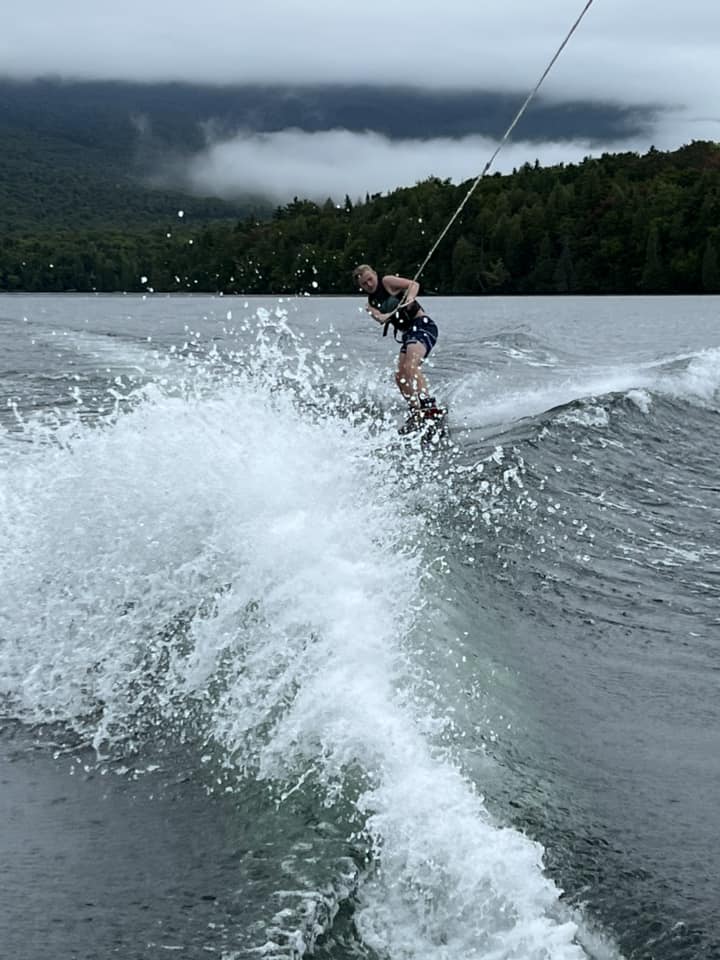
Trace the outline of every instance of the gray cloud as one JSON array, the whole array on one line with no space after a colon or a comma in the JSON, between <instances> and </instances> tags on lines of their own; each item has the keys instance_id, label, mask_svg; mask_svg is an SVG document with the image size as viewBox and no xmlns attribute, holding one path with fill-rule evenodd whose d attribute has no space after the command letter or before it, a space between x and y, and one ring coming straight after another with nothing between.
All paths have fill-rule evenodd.
<instances>
[{"instance_id":1,"label":"gray cloud","mask_svg":"<svg viewBox=\"0 0 720 960\"><path fill-rule=\"evenodd\" d=\"M255 83L398 83L425 86L528 90L584 4L581 0L514 0L501 4L480 4L475 0L450 0L440 6L433 0L368 1L354 5L328 2L301 4L293 0L271 0L264 4L207 0L202 5L183 0L126 0L120 5L99 4L96 0L33 0L14 2L15 9L7 11L0 33L0 61L6 74L25 77L50 73L79 77ZM651 5L615 0L597 0L548 81L547 93L557 98L614 98L623 103L660 101L676 105L710 104L720 78L716 44L720 31L720 5L714 0L685 0L681 7L669 0L657 0Z\"/></svg>"},{"instance_id":2,"label":"gray cloud","mask_svg":"<svg viewBox=\"0 0 720 960\"><path fill-rule=\"evenodd\" d=\"M52 74L79 79L104 78L154 82L166 80L222 84L410 85L433 90L484 90L524 95L533 85L584 4L584 0L512 0L499 4L482 4L474 0L412 0L364 0L363 4L270 0L263 4L209 0L197 5L186 0L126 0L119 6L90 1L12 0L0 28L0 64L5 75L21 78ZM720 30L720 4L715 0L656 1L647 5L623 0L597 0L543 87L545 103L599 103L630 107L658 106L657 118L644 135L628 141L627 147L644 151L650 144L671 149L691 139L719 139L720 111L716 104L720 67L716 46ZM338 130L323 134L283 131L275 135L238 137L211 145L188 164L183 174L194 187L224 193L258 188L278 196L376 192L433 174L456 179L473 175L483 165L490 144L468 137L391 146L383 137ZM543 162L570 161L604 148L581 141L523 144L520 138L502 155L502 169L539 157ZM624 147L615 139L606 148L615 151Z\"/></svg>"}]
</instances>

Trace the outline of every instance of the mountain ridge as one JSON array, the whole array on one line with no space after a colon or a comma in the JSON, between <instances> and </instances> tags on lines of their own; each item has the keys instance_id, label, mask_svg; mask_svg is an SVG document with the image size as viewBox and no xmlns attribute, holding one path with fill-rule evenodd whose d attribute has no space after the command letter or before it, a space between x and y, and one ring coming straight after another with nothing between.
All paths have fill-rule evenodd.
<instances>
[{"instance_id":1,"label":"mountain ridge","mask_svg":"<svg viewBox=\"0 0 720 960\"><path fill-rule=\"evenodd\" d=\"M519 98L508 93L461 91L435 93L412 88L247 86L215 87L175 83L137 84L105 81L74 82L48 78L31 81L0 79L0 231L27 230L42 226L71 228L147 226L164 222L182 207L198 221L268 214L275 204L255 195L232 200L194 196L181 190L158 187L158 172L174 160L192 155L207 145L209 128L217 139L245 130L262 133L295 127L312 132L331 129L374 130L394 139L443 136L458 137L475 133L498 137L517 107ZM576 102L554 105L539 101L524 118L523 136L531 140L581 137L606 141L619 140L649 124L652 111Z\"/></svg>"}]
</instances>

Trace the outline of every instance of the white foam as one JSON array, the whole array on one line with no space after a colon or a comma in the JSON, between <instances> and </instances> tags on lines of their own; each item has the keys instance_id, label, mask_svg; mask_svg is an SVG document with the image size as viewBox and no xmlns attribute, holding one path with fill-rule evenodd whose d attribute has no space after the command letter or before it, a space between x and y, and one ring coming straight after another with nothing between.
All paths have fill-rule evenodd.
<instances>
[{"instance_id":1,"label":"white foam","mask_svg":"<svg viewBox=\"0 0 720 960\"><path fill-rule=\"evenodd\" d=\"M635 389L627 392L627 399L631 401L642 413L647 414L649 413L652 406L652 398L647 390L639 390Z\"/></svg>"},{"instance_id":2,"label":"white foam","mask_svg":"<svg viewBox=\"0 0 720 960\"><path fill-rule=\"evenodd\" d=\"M617 365L610 368L588 368L584 371L573 370L570 375L555 367L540 379L524 365L522 386L518 386L518 374L504 376L485 370L467 375L454 385L449 392L454 421L476 427L506 425L526 417L532 417L579 400L588 400L622 392L644 413L648 413L652 394L656 393L704 405L717 404L720 385L720 348L709 348L698 353L675 356L643 363ZM602 415L593 418L584 413L562 414L565 419L574 418L588 426L605 426Z\"/></svg>"},{"instance_id":3,"label":"white foam","mask_svg":"<svg viewBox=\"0 0 720 960\"><path fill-rule=\"evenodd\" d=\"M567 424L577 424L586 427L598 428L607 427L609 423L609 416L607 410L603 407L594 403L592 406L587 407L565 412L557 417L557 422Z\"/></svg>"},{"instance_id":4,"label":"white foam","mask_svg":"<svg viewBox=\"0 0 720 960\"><path fill-rule=\"evenodd\" d=\"M510 423L523 418L538 415L581 399L587 399L650 385L651 377L645 372L634 368L603 371L588 371L586 375L576 373L561 380L556 378L556 370L549 381L523 385L522 389L510 378L506 381L499 379L488 380L487 374L476 374L466 378L453 389L450 404L456 419L480 426Z\"/></svg>"},{"instance_id":5,"label":"white foam","mask_svg":"<svg viewBox=\"0 0 720 960\"><path fill-rule=\"evenodd\" d=\"M720 348L709 348L694 355L684 369L661 373L655 384L656 389L671 396L705 404L712 404L717 402L720 385Z\"/></svg>"}]
</instances>

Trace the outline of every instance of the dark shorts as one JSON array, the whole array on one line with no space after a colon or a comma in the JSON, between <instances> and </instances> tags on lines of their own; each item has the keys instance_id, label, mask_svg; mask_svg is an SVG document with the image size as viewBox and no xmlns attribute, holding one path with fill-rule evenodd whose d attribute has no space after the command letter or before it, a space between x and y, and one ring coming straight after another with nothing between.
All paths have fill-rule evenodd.
<instances>
[{"instance_id":1,"label":"dark shorts","mask_svg":"<svg viewBox=\"0 0 720 960\"><path fill-rule=\"evenodd\" d=\"M438 327L430 317L425 316L414 320L411 328L403 333L401 342L400 353L406 353L408 344L419 343L425 346L426 350L426 356L429 354L435 345L438 337Z\"/></svg>"}]
</instances>

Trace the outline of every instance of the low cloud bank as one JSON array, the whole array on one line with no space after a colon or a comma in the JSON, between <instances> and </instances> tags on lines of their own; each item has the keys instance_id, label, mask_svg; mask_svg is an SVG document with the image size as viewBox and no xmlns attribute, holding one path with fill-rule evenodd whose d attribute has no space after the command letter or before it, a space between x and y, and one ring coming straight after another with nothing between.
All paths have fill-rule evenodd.
<instances>
[{"instance_id":1,"label":"low cloud bank","mask_svg":"<svg viewBox=\"0 0 720 960\"><path fill-rule=\"evenodd\" d=\"M196 193L231 198L250 195L263 196L281 204L295 197L324 201L328 197L339 203L347 194L352 200L363 199L366 193L384 193L435 176L457 183L477 176L495 149L496 141L478 135L456 139L394 140L372 131L361 133L339 130L312 133L293 129L267 134L247 133L209 144L207 148L179 165L175 161L165 172L166 181ZM720 121L667 114L649 136L604 144L582 140L555 142L508 142L491 171L508 172L525 163L538 161L544 166L581 161L584 157L626 151L646 152L650 145L667 150L694 139L707 139L709 122L716 138L720 138Z\"/></svg>"}]
</instances>

